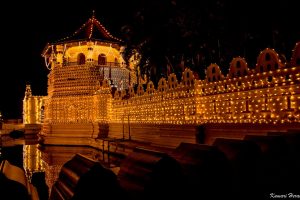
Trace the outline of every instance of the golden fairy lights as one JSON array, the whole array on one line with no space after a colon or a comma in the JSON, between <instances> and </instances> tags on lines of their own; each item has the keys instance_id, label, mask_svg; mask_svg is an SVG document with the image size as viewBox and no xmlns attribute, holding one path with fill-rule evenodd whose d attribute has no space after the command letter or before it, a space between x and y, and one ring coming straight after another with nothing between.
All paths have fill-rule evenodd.
<instances>
[{"instance_id":1,"label":"golden fairy lights","mask_svg":"<svg viewBox=\"0 0 300 200\"><path fill-rule=\"evenodd\" d=\"M213 64L209 66L206 72L206 80L195 80L191 71L187 69L183 72L183 78L181 83L178 83L176 76L172 74L166 79L162 78L159 82L156 91L152 86L152 82L149 83L145 93L142 86L138 86L136 95L130 87L129 94L130 98L123 100L117 94L112 103L112 114L110 118L113 123L121 123L124 117L124 112L129 114L131 123L184 124L221 123L274 123L299 122L299 108L300 98L299 91L300 70L299 66L292 66L285 69L286 63L282 63L278 55L274 50L266 49L259 54L257 66L253 71L248 69L246 61L241 58L235 58L231 63L229 75L225 78L217 65Z\"/></svg>"},{"instance_id":2,"label":"golden fairy lights","mask_svg":"<svg viewBox=\"0 0 300 200\"><path fill-rule=\"evenodd\" d=\"M51 124L59 124L63 126L65 124L90 124L89 129L94 130L94 123L109 123L109 111L111 108L111 94L110 90L111 84L118 88L119 90L128 88L129 82L129 74L131 70L125 67L125 62L120 53L120 46L116 43L112 43L108 41L104 42L85 40L87 41L75 41L52 45L51 51L45 51L43 56L51 58L51 70L48 76L48 95L45 103L45 123L43 126L43 133L51 131ZM93 16L92 23L99 23ZM131 82L134 83L135 78L131 76Z\"/></svg>"},{"instance_id":3,"label":"golden fairy lights","mask_svg":"<svg viewBox=\"0 0 300 200\"><path fill-rule=\"evenodd\" d=\"M110 32L96 19L94 13L93 13L92 17L77 30L71 35L63 38L57 41L52 44L48 43L43 51L42 55L45 59L45 61L47 64L46 58L48 58L47 54L49 54L49 52L53 52L53 44L67 44L65 43L71 44L73 40L74 41L82 40L83 41L92 40L97 42L98 41L102 43L107 43L107 41L109 41L108 43L118 44L118 43L122 42L122 40L116 37L112 36ZM95 36L97 37L102 37L100 38L94 38L95 34L96 31L100 33L100 35ZM84 33L83 36L80 36L81 33Z\"/></svg>"},{"instance_id":4,"label":"golden fairy lights","mask_svg":"<svg viewBox=\"0 0 300 200\"><path fill-rule=\"evenodd\" d=\"M42 162L41 155L41 151L38 150L38 145L24 145L23 148L23 166L28 176L35 172L43 172L44 170L44 163Z\"/></svg>"},{"instance_id":5,"label":"golden fairy lights","mask_svg":"<svg viewBox=\"0 0 300 200\"><path fill-rule=\"evenodd\" d=\"M190 69L184 69L180 83L175 74L171 74L166 78L161 78L156 89L151 81L145 86L141 84L135 89L129 85L130 70L114 62L110 65L99 65L97 54L105 54L104 50L112 47L106 44L88 42L74 45L56 47L56 60L48 77L48 94L47 99L35 100L31 93L30 87L26 88L24 103L24 115L25 123L40 123L42 117L40 113L43 104L45 108L45 122L43 132L52 133L51 124L61 124L65 128L71 124L92 124L92 129L101 131L100 124L121 124L125 122L139 124L160 124L197 125L205 123L285 123L300 122L300 50L298 42L293 53L294 65L283 63L278 54L273 49L266 49L259 54L255 69L249 69L246 60L240 57L234 58L230 64L229 74L225 77L217 64L211 64L206 71L206 77L203 81L195 79L193 73ZM73 64L77 58L79 53L83 53L92 61L82 64ZM118 55L120 48L111 48L112 54L107 54L106 58L108 62L116 58L122 59ZM60 63L65 61L59 56L61 50L63 55L70 55L64 66ZM113 95L111 89L111 79L117 88ZM127 86L117 85L122 81ZM101 79L101 72L105 75ZM99 127L95 128L96 123Z\"/></svg>"},{"instance_id":6,"label":"golden fairy lights","mask_svg":"<svg viewBox=\"0 0 300 200\"><path fill-rule=\"evenodd\" d=\"M88 21L84 24L76 31L70 36L68 36L58 41L59 42L71 39L80 33L84 31L86 31L86 35L89 37L85 39L92 39L93 34L93 30L95 30L94 26L100 31L105 38L102 39L110 40L114 40L119 42L123 41L122 40L111 35L109 31L95 18L94 13L92 17L88 19Z\"/></svg>"},{"instance_id":7,"label":"golden fairy lights","mask_svg":"<svg viewBox=\"0 0 300 200\"><path fill-rule=\"evenodd\" d=\"M41 96L32 96L32 94L30 85L26 85L25 98L24 96L23 105L23 123L26 124L39 124L43 123L44 115L43 109L44 105L44 101L45 97Z\"/></svg>"}]
</instances>

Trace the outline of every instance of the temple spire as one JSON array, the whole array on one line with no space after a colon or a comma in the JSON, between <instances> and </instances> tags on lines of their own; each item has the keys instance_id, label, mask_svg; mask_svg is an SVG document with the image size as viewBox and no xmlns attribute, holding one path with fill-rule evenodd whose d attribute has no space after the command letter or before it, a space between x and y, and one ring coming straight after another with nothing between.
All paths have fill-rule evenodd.
<instances>
[{"instance_id":1,"label":"temple spire","mask_svg":"<svg viewBox=\"0 0 300 200\"><path fill-rule=\"evenodd\" d=\"M96 18L95 17L95 10L92 10L92 19Z\"/></svg>"},{"instance_id":2,"label":"temple spire","mask_svg":"<svg viewBox=\"0 0 300 200\"><path fill-rule=\"evenodd\" d=\"M60 43L69 41L84 40L89 40L94 39L111 42L122 42L122 40L115 37L111 35L109 31L97 20L95 14L95 10L92 10L92 16L88 19L89 20L85 23L71 35L61 39L55 42L56 43ZM49 49L48 47L47 50Z\"/></svg>"},{"instance_id":3,"label":"temple spire","mask_svg":"<svg viewBox=\"0 0 300 200\"><path fill-rule=\"evenodd\" d=\"M25 98L31 97L32 95L31 87L28 83L26 86L25 94Z\"/></svg>"}]
</instances>

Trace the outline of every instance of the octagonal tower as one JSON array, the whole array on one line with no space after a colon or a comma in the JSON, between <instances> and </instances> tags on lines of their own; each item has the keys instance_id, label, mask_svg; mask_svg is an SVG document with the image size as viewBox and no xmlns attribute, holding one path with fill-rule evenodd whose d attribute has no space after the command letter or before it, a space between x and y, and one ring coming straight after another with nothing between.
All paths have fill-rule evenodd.
<instances>
[{"instance_id":1,"label":"octagonal tower","mask_svg":"<svg viewBox=\"0 0 300 200\"><path fill-rule=\"evenodd\" d=\"M46 66L50 71L48 78L48 95L45 104L45 117L41 135L45 143L54 144L79 144L81 145L88 144L87 138L95 138L99 136L99 116L97 116L99 106L95 104L95 99L100 99L95 97L100 92L97 92L101 87L103 81L107 78L111 87L115 87L120 90L127 88L133 79L130 74L134 74L130 69L126 67L124 60L121 55L121 40L111 35L101 23L97 20L94 15L91 18L69 37L66 37L53 43L48 43L43 51L42 55L45 60ZM104 108L107 105L103 104Z\"/></svg>"}]
</instances>

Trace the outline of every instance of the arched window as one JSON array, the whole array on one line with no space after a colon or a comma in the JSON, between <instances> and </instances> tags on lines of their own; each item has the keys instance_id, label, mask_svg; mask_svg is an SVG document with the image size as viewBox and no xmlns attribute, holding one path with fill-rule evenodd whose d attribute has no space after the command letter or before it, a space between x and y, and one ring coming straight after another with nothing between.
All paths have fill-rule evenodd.
<instances>
[{"instance_id":1,"label":"arched window","mask_svg":"<svg viewBox=\"0 0 300 200\"><path fill-rule=\"evenodd\" d=\"M268 76L268 82L272 82L273 78L272 76Z\"/></svg>"},{"instance_id":2,"label":"arched window","mask_svg":"<svg viewBox=\"0 0 300 200\"><path fill-rule=\"evenodd\" d=\"M236 66L238 68L242 67L241 66L241 65L240 61L237 61Z\"/></svg>"},{"instance_id":3,"label":"arched window","mask_svg":"<svg viewBox=\"0 0 300 200\"><path fill-rule=\"evenodd\" d=\"M66 66L68 63L68 59L65 57L63 57L63 66Z\"/></svg>"},{"instance_id":4,"label":"arched window","mask_svg":"<svg viewBox=\"0 0 300 200\"><path fill-rule=\"evenodd\" d=\"M212 73L214 74L216 71L215 67L212 68Z\"/></svg>"},{"instance_id":5,"label":"arched window","mask_svg":"<svg viewBox=\"0 0 300 200\"><path fill-rule=\"evenodd\" d=\"M300 58L297 58L296 61L296 65L299 66L300 64Z\"/></svg>"},{"instance_id":6,"label":"arched window","mask_svg":"<svg viewBox=\"0 0 300 200\"><path fill-rule=\"evenodd\" d=\"M270 61L271 59L271 57L269 53L266 53L265 58L266 61Z\"/></svg>"},{"instance_id":7,"label":"arched window","mask_svg":"<svg viewBox=\"0 0 300 200\"><path fill-rule=\"evenodd\" d=\"M264 67L262 66L260 66L260 72L263 72L264 71Z\"/></svg>"},{"instance_id":8,"label":"arched window","mask_svg":"<svg viewBox=\"0 0 300 200\"><path fill-rule=\"evenodd\" d=\"M106 56L104 54L100 54L98 57L98 65L106 65Z\"/></svg>"},{"instance_id":9,"label":"arched window","mask_svg":"<svg viewBox=\"0 0 300 200\"><path fill-rule=\"evenodd\" d=\"M78 65L82 65L85 64L85 55L83 53L79 53L81 54L78 54L77 59L77 63Z\"/></svg>"}]
</instances>

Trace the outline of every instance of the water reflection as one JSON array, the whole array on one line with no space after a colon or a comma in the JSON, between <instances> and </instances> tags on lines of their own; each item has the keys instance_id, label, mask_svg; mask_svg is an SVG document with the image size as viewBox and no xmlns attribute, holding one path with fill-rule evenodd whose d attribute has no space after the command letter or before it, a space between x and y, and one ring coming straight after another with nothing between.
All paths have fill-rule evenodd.
<instances>
[{"instance_id":1,"label":"water reflection","mask_svg":"<svg viewBox=\"0 0 300 200\"><path fill-rule=\"evenodd\" d=\"M33 173L42 172L44 172L45 171L44 164L42 161L41 156L41 152L38 148L38 145L36 144L32 144L34 145L23 145L23 167L29 180L31 180L32 176Z\"/></svg>"},{"instance_id":2,"label":"water reflection","mask_svg":"<svg viewBox=\"0 0 300 200\"><path fill-rule=\"evenodd\" d=\"M101 151L97 149L85 146L42 146L38 144L36 140L23 140L23 142L19 139L14 141L10 140L3 145L3 152L7 152L4 158L11 161L13 164L19 163L18 166L22 168L22 162L27 177L30 182L37 187L41 199L48 199L48 195L52 191L50 191L58 176L62 166L68 161L76 154L79 153L84 155L92 159L97 160L104 164L105 159L108 159L107 155L103 155Z\"/></svg>"},{"instance_id":3,"label":"water reflection","mask_svg":"<svg viewBox=\"0 0 300 200\"><path fill-rule=\"evenodd\" d=\"M41 156L39 161L36 162L42 162L41 166L44 166L46 184L51 189L55 181L58 177L62 165L72 158L75 154L79 153L84 155L90 158L95 159L99 158L101 153L97 150L92 148L87 147L61 146L49 146L43 147L37 146L37 150L40 154Z\"/></svg>"}]
</instances>

